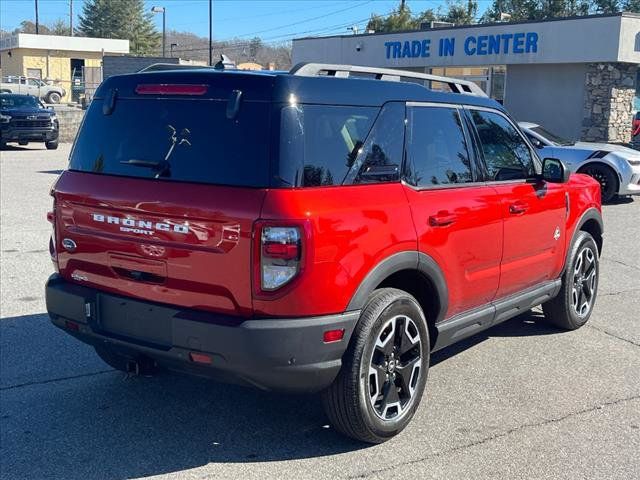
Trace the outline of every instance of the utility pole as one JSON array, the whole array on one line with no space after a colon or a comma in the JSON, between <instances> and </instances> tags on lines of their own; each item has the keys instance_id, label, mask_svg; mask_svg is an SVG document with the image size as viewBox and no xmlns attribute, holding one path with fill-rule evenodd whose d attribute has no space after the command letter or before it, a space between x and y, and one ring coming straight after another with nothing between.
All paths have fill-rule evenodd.
<instances>
[{"instance_id":1,"label":"utility pole","mask_svg":"<svg viewBox=\"0 0 640 480\"><path fill-rule=\"evenodd\" d=\"M70 9L69 13L70 19L69 25L70 31L70 36L74 37L73 24L73 0L69 0L69 5Z\"/></svg>"},{"instance_id":2,"label":"utility pole","mask_svg":"<svg viewBox=\"0 0 640 480\"><path fill-rule=\"evenodd\" d=\"M35 0L35 33L38 34L39 34L39 24L38 5L38 0Z\"/></svg>"},{"instance_id":3,"label":"utility pole","mask_svg":"<svg viewBox=\"0 0 640 480\"><path fill-rule=\"evenodd\" d=\"M212 22L212 0L209 0L209 66L213 66L212 45L212 33L213 29Z\"/></svg>"}]
</instances>

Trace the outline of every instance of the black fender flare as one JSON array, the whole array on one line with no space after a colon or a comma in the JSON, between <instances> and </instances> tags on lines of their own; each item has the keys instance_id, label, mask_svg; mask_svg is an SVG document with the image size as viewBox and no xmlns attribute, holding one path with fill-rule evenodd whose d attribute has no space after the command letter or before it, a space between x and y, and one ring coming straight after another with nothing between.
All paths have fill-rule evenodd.
<instances>
[{"instance_id":1,"label":"black fender flare","mask_svg":"<svg viewBox=\"0 0 640 480\"><path fill-rule=\"evenodd\" d=\"M384 281L388 276L403 270L416 270L425 276L433 285L437 293L439 307L435 322L437 323L443 320L448 308L448 290L443 271L433 258L421 252L415 251L404 251L389 256L379 263L367 274L354 293L347 307L347 311L358 310L364 307L368 298L378 285Z\"/></svg>"},{"instance_id":2,"label":"black fender flare","mask_svg":"<svg viewBox=\"0 0 640 480\"><path fill-rule=\"evenodd\" d=\"M594 207L589 207L578 220L570 241L567 247L567 249L564 266L562 272L563 276L565 272L568 264L570 260L568 255L573 246L577 236L581 230L582 226L588 221L593 220L598 224L601 234L604 234L604 226L602 216L599 210ZM602 248L599 244L599 250L598 254L602 255Z\"/></svg>"}]
</instances>

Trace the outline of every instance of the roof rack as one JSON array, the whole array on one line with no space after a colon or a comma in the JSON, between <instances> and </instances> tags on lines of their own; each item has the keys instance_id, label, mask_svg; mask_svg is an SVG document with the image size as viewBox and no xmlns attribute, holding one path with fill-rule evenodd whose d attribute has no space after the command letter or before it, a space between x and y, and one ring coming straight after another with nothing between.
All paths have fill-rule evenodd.
<instances>
[{"instance_id":1,"label":"roof rack","mask_svg":"<svg viewBox=\"0 0 640 480\"><path fill-rule=\"evenodd\" d=\"M396 81L402 81L402 78L408 78L439 82L447 85L453 93L457 93L485 97L487 97L486 93L476 84L470 81L403 70L362 66L333 64L311 63L299 63L292 68L289 73L298 76L318 76L323 75L344 78L348 78L352 73L365 74L372 74L377 80Z\"/></svg>"},{"instance_id":2,"label":"roof rack","mask_svg":"<svg viewBox=\"0 0 640 480\"><path fill-rule=\"evenodd\" d=\"M142 68L136 72L138 73L159 71L180 70L206 69L212 69L214 68L207 65L182 64L164 63L155 63Z\"/></svg>"}]
</instances>

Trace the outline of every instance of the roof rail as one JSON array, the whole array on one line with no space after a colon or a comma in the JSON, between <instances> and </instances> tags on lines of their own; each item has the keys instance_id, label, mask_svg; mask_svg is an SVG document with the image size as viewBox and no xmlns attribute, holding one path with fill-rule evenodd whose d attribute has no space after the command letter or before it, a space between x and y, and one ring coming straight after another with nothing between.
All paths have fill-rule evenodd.
<instances>
[{"instance_id":1,"label":"roof rail","mask_svg":"<svg viewBox=\"0 0 640 480\"><path fill-rule=\"evenodd\" d=\"M207 65L182 64L164 63L155 63L139 69L137 73L159 71L178 70L178 69L182 70L201 69L205 69L214 68Z\"/></svg>"},{"instance_id":2,"label":"roof rail","mask_svg":"<svg viewBox=\"0 0 640 480\"><path fill-rule=\"evenodd\" d=\"M289 73L298 76L318 76L323 75L336 77L347 78L353 73L368 74L374 75L375 79L390 81L402 81L402 78L408 78L439 82L447 85L453 93L457 93L485 97L487 97L486 93L476 84L470 81L403 70L362 66L333 64L311 63L299 63L292 68Z\"/></svg>"}]
</instances>

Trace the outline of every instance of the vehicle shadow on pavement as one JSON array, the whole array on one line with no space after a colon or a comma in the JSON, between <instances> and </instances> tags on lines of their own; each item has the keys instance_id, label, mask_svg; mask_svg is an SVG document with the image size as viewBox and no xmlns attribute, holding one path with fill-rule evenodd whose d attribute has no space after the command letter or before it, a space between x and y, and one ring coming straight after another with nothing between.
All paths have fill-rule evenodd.
<instances>
[{"instance_id":1,"label":"vehicle shadow on pavement","mask_svg":"<svg viewBox=\"0 0 640 480\"><path fill-rule=\"evenodd\" d=\"M29 148L25 146L11 145L8 144L0 148L0 151L25 151L34 150L33 145ZM46 147L44 147L44 143L41 149L46 151Z\"/></svg>"},{"instance_id":2,"label":"vehicle shadow on pavement","mask_svg":"<svg viewBox=\"0 0 640 480\"><path fill-rule=\"evenodd\" d=\"M7 318L0 320L1 380L1 433L3 478L133 478L181 471L212 463L266 462L324 456L361 449L368 446L342 437L329 427L318 398L310 395L282 395L241 387L216 383L210 380L165 373L152 377L125 378L123 373L112 370L99 360L90 348L51 326L45 314Z\"/></svg>"},{"instance_id":3,"label":"vehicle shadow on pavement","mask_svg":"<svg viewBox=\"0 0 640 480\"><path fill-rule=\"evenodd\" d=\"M519 337L548 335L562 333L562 331L544 322L544 315L537 309L527 311L509 320L461 341L442 350L433 353L431 359L431 365L432 367L492 337Z\"/></svg>"},{"instance_id":4,"label":"vehicle shadow on pavement","mask_svg":"<svg viewBox=\"0 0 640 480\"><path fill-rule=\"evenodd\" d=\"M229 385L219 384L209 380L166 373L151 377L126 378L123 373L112 370L100 361L91 348L76 341L51 325L45 314L7 318L0 320L1 390L1 433L3 478L133 478L181 471L213 463L246 463L279 461L331 455L366 448L366 445L344 438L329 428L317 396L282 395ZM433 364L437 364L493 336L543 335L558 332L539 322L538 314L531 312L434 354Z\"/></svg>"}]
</instances>

